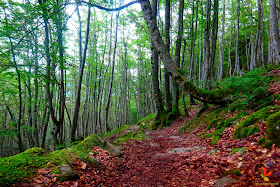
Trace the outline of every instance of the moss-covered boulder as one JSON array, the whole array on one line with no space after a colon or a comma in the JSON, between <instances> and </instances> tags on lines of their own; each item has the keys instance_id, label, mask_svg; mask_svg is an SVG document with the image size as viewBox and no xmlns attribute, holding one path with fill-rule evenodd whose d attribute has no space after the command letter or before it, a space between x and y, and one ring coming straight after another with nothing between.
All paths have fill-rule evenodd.
<instances>
[{"instance_id":1,"label":"moss-covered boulder","mask_svg":"<svg viewBox=\"0 0 280 187\"><path fill-rule=\"evenodd\" d=\"M267 140L271 140L275 145L280 145L280 111L269 116L266 123L266 136Z\"/></svg>"},{"instance_id":2,"label":"moss-covered boulder","mask_svg":"<svg viewBox=\"0 0 280 187\"><path fill-rule=\"evenodd\" d=\"M19 154L9 157L0 158L0 186L9 186L15 183L21 182L24 178L31 178L35 175L35 170L43 167L47 167L47 163L53 166L58 165L62 165L67 163L67 161L72 161L68 153L68 150L65 149L49 153L43 149L35 147L27 150Z\"/></svg>"},{"instance_id":3,"label":"moss-covered boulder","mask_svg":"<svg viewBox=\"0 0 280 187\"><path fill-rule=\"evenodd\" d=\"M239 124L235 129L233 136L233 139L244 138L254 134L254 133L259 132L259 131L258 127L254 126L253 125L261 120L267 121L266 120L270 115L279 111L280 111L280 106L268 106L248 116L242 121Z\"/></svg>"},{"instance_id":4,"label":"moss-covered boulder","mask_svg":"<svg viewBox=\"0 0 280 187\"><path fill-rule=\"evenodd\" d=\"M109 142L106 140L105 140L94 134L91 135L85 139L74 148L73 148L72 152L78 154L79 157L83 156L80 154L86 154L90 152L91 152L92 147L96 146L101 148L104 149L108 150L111 154L118 156L122 153L121 152L117 147L113 145Z\"/></svg>"}]
</instances>

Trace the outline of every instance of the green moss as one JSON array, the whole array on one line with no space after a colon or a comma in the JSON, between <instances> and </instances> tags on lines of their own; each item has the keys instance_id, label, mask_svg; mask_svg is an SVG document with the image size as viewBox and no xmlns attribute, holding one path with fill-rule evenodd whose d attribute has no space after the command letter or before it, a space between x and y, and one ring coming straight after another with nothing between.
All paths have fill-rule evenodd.
<instances>
[{"instance_id":1,"label":"green moss","mask_svg":"<svg viewBox=\"0 0 280 187\"><path fill-rule=\"evenodd\" d=\"M155 119L156 115L157 114L153 113L149 115L144 118L140 119L137 123L137 124L135 125L140 126L141 129L148 128L149 128L148 125L150 124L151 120Z\"/></svg>"},{"instance_id":2,"label":"green moss","mask_svg":"<svg viewBox=\"0 0 280 187\"><path fill-rule=\"evenodd\" d=\"M241 151L245 153L246 151L246 147L242 147L238 148L232 149L232 154L236 154L237 152Z\"/></svg>"},{"instance_id":3,"label":"green moss","mask_svg":"<svg viewBox=\"0 0 280 187\"><path fill-rule=\"evenodd\" d=\"M157 121L154 121L151 126L152 128L152 130L160 129L164 127L169 127L173 121L175 119L180 115L179 112L180 111L174 110L171 112L164 112Z\"/></svg>"},{"instance_id":4,"label":"green moss","mask_svg":"<svg viewBox=\"0 0 280 187\"><path fill-rule=\"evenodd\" d=\"M8 186L14 183L16 183L20 182L25 178L33 178L31 177L35 175L35 169L40 169L38 168L46 167L48 162L52 165L61 165L68 162L65 160L71 160L71 158L67 152L68 152L66 149L48 153L43 149L41 148L31 148L22 153L15 155L10 157L0 158L0 184L3 186Z\"/></svg>"},{"instance_id":5,"label":"green moss","mask_svg":"<svg viewBox=\"0 0 280 187\"><path fill-rule=\"evenodd\" d=\"M267 139L272 141L275 145L280 145L280 111L269 116L267 120L266 127L266 135Z\"/></svg>"},{"instance_id":6,"label":"green moss","mask_svg":"<svg viewBox=\"0 0 280 187\"><path fill-rule=\"evenodd\" d=\"M259 143L257 144L264 144L265 143L265 139L266 138L262 137L260 138L259 138L257 142Z\"/></svg>"},{"instance_id":7,"label":"green moss","mask_svg":"<svg viewBox=\"0 0 280 187\"><path fill-rule=\"evenodd\" d=\"M129 125L122 125L121 127L109 132L106 134L99 135L99 136L104 137L110 137L110 136L119 134L130 127Z\"/></svg>"},{"instance_id":8,"label":"green moss","mask_svg":"<svg viewBox=\"0 0 280 187\"><path fill-rule=\"evenodd\" d=\"M241 176L241 171L238 169L231 169L231 170L223 172L223 175L234 175Z\"/></svg>"},{"instance_id":9,"label":"green moss","mask_svg":"<svg viewBox=\"0 0 280 187\"><path fill-rule=\"evenodd\" d=\"M129 140L133 139L137 140L141 140L145 139L145 135L140 131L135 131L133 132L128 132L122 135L122 136L113 142L115 143L113 144L118 145L122 143L127 142Z\"/></svg>"},{"instance_id":10,"label":"green moss","mask_svg":"<svg viewBox=\"0 0 280 187\"><path fill-rule=\"evenodd\" d=\"M210 144L213 145L217 144L217 143L221 136L219 135L214 135L211 140Z\"/></svg>"},{"instance_id":11,"label":"green moss","mask_svg":"<svg viewBox=\"0 0 280 187\"><path fill-rule=\"evenodd\" d=\"M280 106L268 106L248 116L241 122L239 124L235 129L233 136L233 139L242 138L247 137L247 132L248 134L249 130L251 134L254 131L256 131L256 129L250 131L250 128L246 128L254 124L260 120L266 120L271 114L279 111L280 110Z\"/></svg>"}]
</instances>

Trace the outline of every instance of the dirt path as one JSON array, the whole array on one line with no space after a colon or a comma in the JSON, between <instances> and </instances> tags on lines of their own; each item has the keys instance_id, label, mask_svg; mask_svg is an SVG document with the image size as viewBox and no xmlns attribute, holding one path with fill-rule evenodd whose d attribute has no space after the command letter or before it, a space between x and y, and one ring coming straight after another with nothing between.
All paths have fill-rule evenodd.
<instances>
[{"instance_id":1,"label":"dirt path","mask_svg":"<svg viewBox=\"0 0 280 187\"><path fill-rule=\"evenodd\" d=\"M178 130L190 117L181 117L174 121L171 127L165 128L152 132L146 132L149 138L142 142L134 141L123 145L124 148L122 157L114 160L109 172L103 184L105 186L187 186L195 186L199 183L205 181L205 185L213 184L215 177L215 173L212 174L208 171L204 170L202 164L209 150L207 150L206 145L197 140L195 133L189 134L187 136L178 134ZM193 111L192 116L197 111ZM197 162L200 158L202 162ZM198 159L194 159L195 156ZM213 182L211 184L211 178Z\"/></svg>"}]
</instances>

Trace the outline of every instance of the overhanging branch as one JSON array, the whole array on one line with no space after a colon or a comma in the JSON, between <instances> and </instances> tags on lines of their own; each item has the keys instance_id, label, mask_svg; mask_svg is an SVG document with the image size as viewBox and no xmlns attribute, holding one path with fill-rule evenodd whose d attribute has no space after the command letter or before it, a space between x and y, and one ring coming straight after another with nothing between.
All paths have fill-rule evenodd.
<instances>
[{"instance_id":1,"label":"overhanging branch","mask_svg":"<svg viewBox=\"0 0 280 187\"><path fill-rule=\"evenodd\" d=\"M99 5L90 3L85 1L79 1L72 3L67 3L70 4L85 4L89 5L93 7L95 7L102 10L109 11L119 11L132 5L138 3L140 3L140 1L136 0L137 1L133 1L122 6L117 8L109 8L103 7Z\"/></svg>"}]
</instances>

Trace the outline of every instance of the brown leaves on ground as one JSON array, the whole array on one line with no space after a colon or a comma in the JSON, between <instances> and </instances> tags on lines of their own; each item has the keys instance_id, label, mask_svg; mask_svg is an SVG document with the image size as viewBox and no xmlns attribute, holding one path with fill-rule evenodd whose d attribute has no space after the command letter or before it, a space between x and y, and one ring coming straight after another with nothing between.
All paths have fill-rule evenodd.
<instances>
[{"instance_id":1,"label":"brown leaves on ground","mask_svg":"<svg viewBox=\"0 0 280 187\"><path fill-rule=\"evenodd\" d=\"M273 147L267 150L256 143L259 138L264 136L265 130L265 121L258 124L260 131L252 136L242 139L232 140L232 135L234 131L234 125L225 129L222 136L216 145L212 146L209 143L210 139L197 138L197 135L203 131L207 124L202 125L189 134L178 134L178 129L188 121L198 111L190 111L191 117L181 117L173 122L171 127L151 132L145 132L150 137L144 141L139 141L133 140L123 145L123 155L120 157L115 157L111 155L107 151L94 147L91 152L98 152L98 155L92 154L89 155L100 160L101 165L94 166L76 159L72 165L79 175L79 179L75 181L66 181L61 183L56 181L56 176L49 175L50 169L44 168L37 170L37 174L29 185L34 186L36 185L49 186L146 186L212 186L216 183L218 179L225 177L234 178L246 182L246 186L254 186L258 183L279 183L280 179L280 151L279 147ZM242 147L246 148L246 152L231 153L233 149ZM231 186L244 186L244 184L236 183ZM267 173L264 173L263 167L267 168ZM271 176L266 174L271 171ZM240 172L232 172L237 170L238 168ZM212 154L208 154L211 150Z\"/></svg>"}]
</instances>

